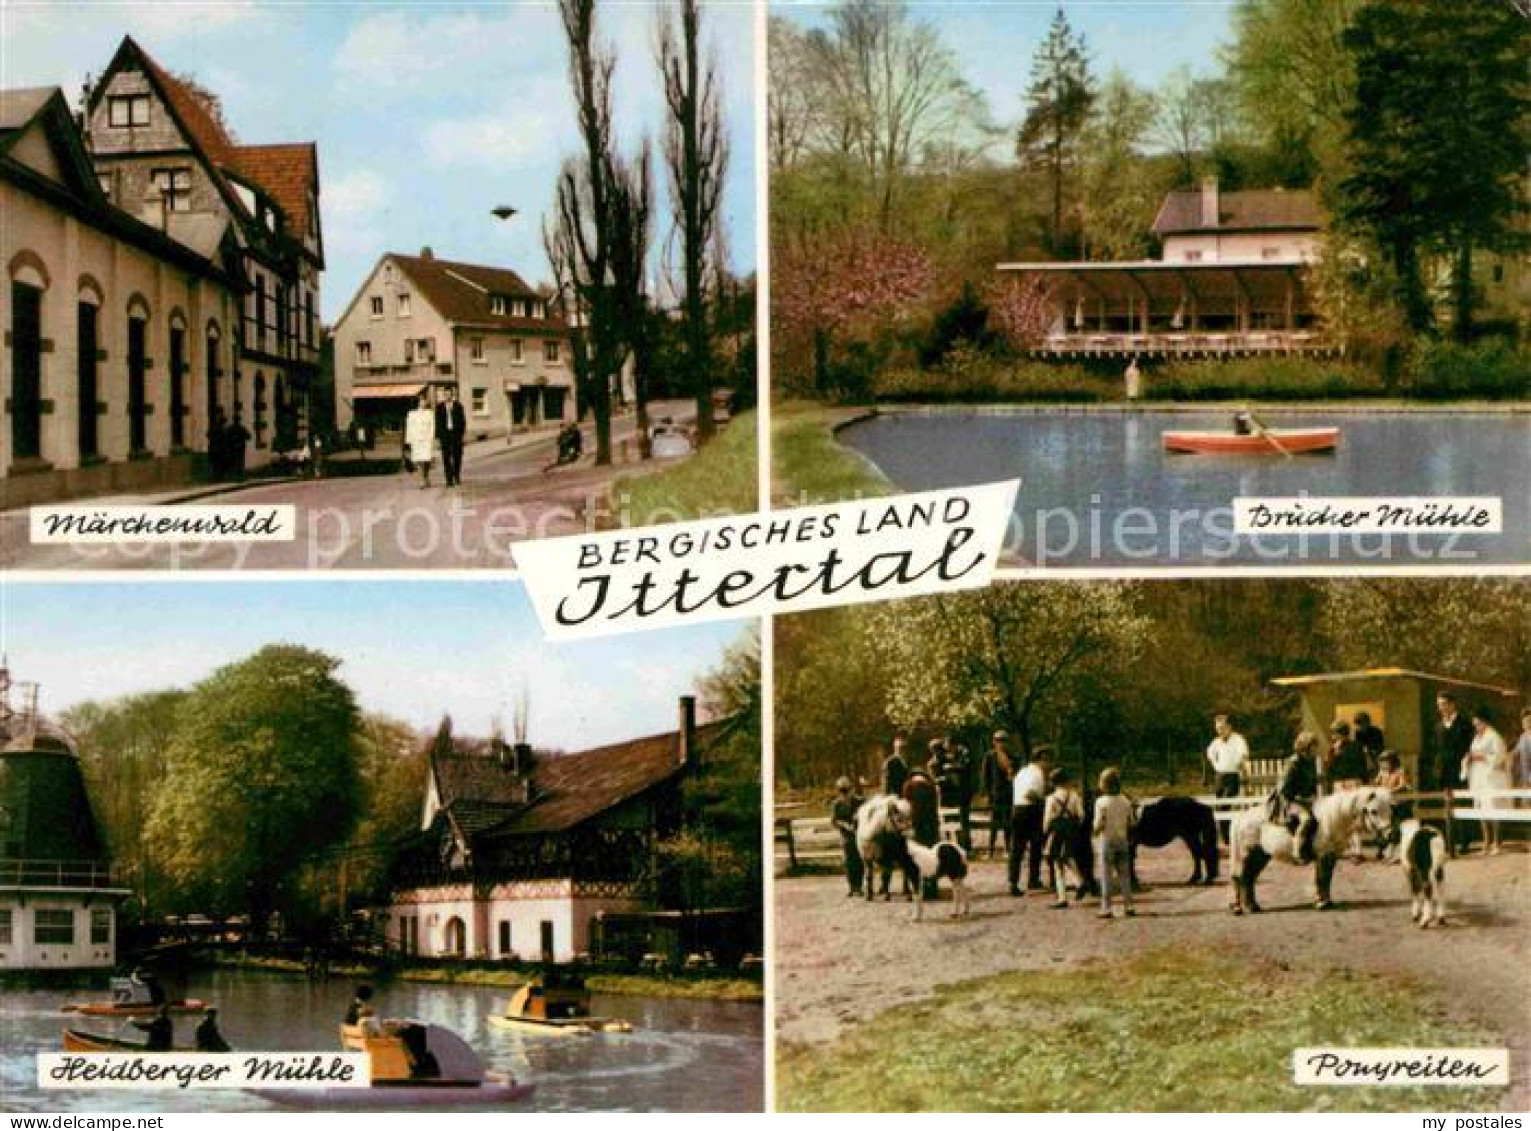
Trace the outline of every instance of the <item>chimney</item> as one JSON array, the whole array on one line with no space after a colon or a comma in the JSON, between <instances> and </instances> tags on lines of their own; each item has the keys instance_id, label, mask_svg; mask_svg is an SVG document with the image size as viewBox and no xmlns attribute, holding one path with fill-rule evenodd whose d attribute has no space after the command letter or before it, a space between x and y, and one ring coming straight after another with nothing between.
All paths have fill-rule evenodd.
<instances>
[{"instance_id":1,"label":"chimney","mask_svg":"<svg viewBox=\"0 0 1531 1131\"><path fill-rule=\"evenodd\" d=\"M419 254L419 258L423 260L430 261L434 259L433 249L428 245L422 247Z\"/></svg>"},{"instance_id":2,"label":"chimney","mask_svg":"<svg viewBox=\"0 0 1531 1131\"><path fill-rule=\"evenodd\" d=\"M1214 175L1202 179L1200 196L1201 208L1201 228L1215 228L1219 227L1220 201L1218 180Z\"/></svg>"},{"instance_id":3,"label":"chimney","mask_svg":"<svg viewBox=\"0 0 1531 1131\"><path fill-rule=\"evenodd\" d=\"M694 696L681 696L679 702L678 765L687 766L691 763L694 754L696 717L696 700Z\"/></svg>"}]
</instances>

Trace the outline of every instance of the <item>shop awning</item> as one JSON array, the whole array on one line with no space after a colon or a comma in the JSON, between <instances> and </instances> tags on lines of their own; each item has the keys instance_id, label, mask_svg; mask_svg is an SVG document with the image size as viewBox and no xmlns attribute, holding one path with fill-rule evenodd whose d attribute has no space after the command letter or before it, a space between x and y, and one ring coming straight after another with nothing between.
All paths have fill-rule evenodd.
<instances>
[{"instance_id":1,"label":"shop awning","mask_svg":"<svg viewBox=\"0 0 1531 1131\"><path fill-rule=\"evenodd\" d=\"M378 399L417 398L426 387L421 381L412 383L375 385L356 387L353 391L353 400Z\"/></svg>"}]
</instances>

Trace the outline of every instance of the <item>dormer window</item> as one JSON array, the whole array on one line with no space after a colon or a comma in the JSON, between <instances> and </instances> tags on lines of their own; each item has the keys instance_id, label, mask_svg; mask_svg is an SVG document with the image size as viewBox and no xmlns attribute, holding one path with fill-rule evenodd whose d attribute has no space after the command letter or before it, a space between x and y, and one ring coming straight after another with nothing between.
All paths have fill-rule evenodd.
<instances>
[{"instance_id":1,"label":"dormer window","mask_svg":"<svg viewBox=\"0 0 1531 1131\"><path fill-rule=\"evenodd\" d=\"M544 319L547 317L547 304L542 300L535 300L532 307L533 318Z\"/></svg>"},{"instance_id":2,"label":"dormer window","mask_svg":"<svg viewBox=\"0 0 1531 1131\"><path fill-rule=\"evenodd\" d=\"M506 297L502 295L490 295L490 311L493 316L506 316L508 304Z\"/></svg>"},{"instance_id":3,"label":"dormer window","mask_svg":"<svg viewBox=\"0 0 1531 1131\"><path fill-rule=\"evenodd\" d=\"M150 118L150 99L147 93L127 96L113 97L108 98L108 121L110 126L116 128L126 128L148 126Z\"/></svg>"},{"instance_id":4,"label":"dormer window","mask_svg":"<svg viewBox=\"0 0 1531 1131\"><path fill-rule=\"evenodd\" d=\"M512 314L517 317L527 317L527 302L523 299L515 299L512 304Z\"/></svg>"}]
</instances>

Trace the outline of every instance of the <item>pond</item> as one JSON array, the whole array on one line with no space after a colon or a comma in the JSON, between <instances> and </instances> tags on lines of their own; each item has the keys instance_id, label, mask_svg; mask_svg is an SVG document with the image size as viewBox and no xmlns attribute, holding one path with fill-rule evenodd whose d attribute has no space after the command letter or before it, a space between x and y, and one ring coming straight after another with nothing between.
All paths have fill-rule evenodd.
<instances>
[{"instance_id":1,"label":"pond","mask_svg":"<svg viewBox=\"0 0 1531 1131\"><path fill-rule=\"evenodd\" d=\"M902 490L918 491L1022 478L1007 549L1026 564L1071 567L1366 564L1465 565L1531 561L1531 415L1478 412L1267 411L1259 415L1272 428L1339 426L1343 433L1336 451L1285 458L1279 455L1190 455L1165 453L1161 438L1166 430L1229 429L1231 412L1099 412L1061 409L949 409L884 413L841 430L840 441L864 455ZM1314 496L1494 496L1503 498L1503 534L1233 535L1232 500L1238 496Z\"/></svg>"},{"instance_id":2,"label":"pond","mask_svg":"<svg viewBox=\"0 0 1531 1131\"><path fill-rule=\"evenodd\" d=\"M536 1085L535 1094L516 1111L642 1110L653 1111L761 1111L764 1103L763 1011L758 1004L594 995L595 1013L630 1020L635 1032L576 1038L523 1033L491 1027L488 1016L503 1010L510 988L390 982L378 985L378 1013L441 1024L455 1031L480 1053L489 1067ZM60 1004L93 996L80 990L0 990L0 1094L11 1112L259 1111L273 1108L265 1099L240 1092L111 1091L43 1092L36 1087L35 1053L61 1051L61 1032L69 1015L59 1013ZM336 1050L338 1023L351 999L355 983L342 978L312 983L300 977L241 971L215 971L193 978L186 993L218 1004L223 1034L237 1050ZM189 1041L196 1017L177 1020L177 1038ZM81 1027L112 1035L117 1021L97 1020ZM121 1035L139 1039L131 1026Z\"/></svg>"}]
</instances>

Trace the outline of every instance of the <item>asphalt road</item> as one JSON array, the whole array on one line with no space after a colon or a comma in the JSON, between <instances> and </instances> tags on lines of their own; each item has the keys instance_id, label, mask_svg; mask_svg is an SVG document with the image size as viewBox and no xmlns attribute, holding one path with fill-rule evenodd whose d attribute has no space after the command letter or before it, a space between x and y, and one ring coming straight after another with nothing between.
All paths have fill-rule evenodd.
<instances>
[{"instance_id":1,"label":"asphalt road","mask_svg":"<svg viewBox=\"0 0 1531 1131\"><path fill-rule=\"evenodd\" d=\"M443 487L440 459L436 460L430 488L422 488L419 475L400 474L282 481L247 487L193 500L198 505L255 507L283 504L296 506L296 537L290 542L195 543L144 543L103 546L30 544L26 510L0 515L0 565L9 570L262 570L367 569L415 570L512 568L511 545L527 539L577 533L609 520L610 488L615 479L655 467L622 461L636 459L636 428L631 415L613 421L614 465L602 468L593 466L593 428L585 426L585 455L577 465L544 472L556 454L552 433L507 449L503 440L472 444L465 454L462 487ZM691 420L682 402L660 402L653 407L653 417L669 416L682 426ZM167 496L79 500L75 503L151 504L167 502Z\"/></svg>"}]
</instances>

